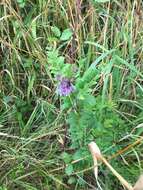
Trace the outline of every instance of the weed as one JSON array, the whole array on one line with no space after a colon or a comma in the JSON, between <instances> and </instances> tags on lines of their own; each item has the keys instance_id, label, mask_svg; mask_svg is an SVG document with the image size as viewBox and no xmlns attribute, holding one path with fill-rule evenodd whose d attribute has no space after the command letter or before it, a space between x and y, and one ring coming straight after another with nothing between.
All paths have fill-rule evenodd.
<instances>
[{"instance_id":1,"label":"weed","mask_svg":"<svg viewBox=\"0 0 143 190\"><path fill-rule=\"evenodd\" d=\"M91 157L87 147L88 143L94 140L100 146L103 153L110 161L114 168L130 182L134 183L139 175L142 171L142 141L137 146L129 146L134 144L142 134L143 110L142 82L143 78L142 53L142 44L143 40L142 35L142 1L123 1L95 0L89 1L73 0L60 1L62 0L19 0L15 1L3 0L0 4L0 121L0 173L1 177L0 182L0 189L4 190L21 189L33 190L72 189L92 189L96 187L95 180L93 174L93 165ZM122 189L117 181L104 166L100 165L99 182L104 190ZM126 150L128 146L132 148Z\"/></svg>"}]
</instances>

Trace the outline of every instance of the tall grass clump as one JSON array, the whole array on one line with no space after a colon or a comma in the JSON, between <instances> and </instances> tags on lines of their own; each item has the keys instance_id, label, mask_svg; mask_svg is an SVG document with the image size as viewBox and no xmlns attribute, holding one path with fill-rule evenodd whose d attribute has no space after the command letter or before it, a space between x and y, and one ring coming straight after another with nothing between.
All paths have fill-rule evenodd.
<instances>
[{"instance_id":1,"label":"tall grass clump","mask_svg":"<svg viewBox=\"0 0 143 190\"><path fill-rule=\"evenodd\" d=\"M81 0L1 0L0 5L0 124L0 190L30 190L95 189L97 185L93 173L93 162L87 145L92 141L96 141L102 152L115 169L133 185L142 171L143 165L142 158L143 110L143 66L142 62L143 54L143 28L142 24L143 12L143 4L141 0L124 1L94 0L87 1ZM101 187L106 190L124 189L106 167L101 164L99 172L99 182Z\"/></svg>"}]
</instances>

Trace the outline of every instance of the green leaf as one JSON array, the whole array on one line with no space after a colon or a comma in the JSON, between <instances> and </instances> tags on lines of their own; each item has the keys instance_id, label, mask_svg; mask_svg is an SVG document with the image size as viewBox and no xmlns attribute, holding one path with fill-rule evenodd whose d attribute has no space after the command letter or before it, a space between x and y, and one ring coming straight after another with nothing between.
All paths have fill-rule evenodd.
<instances>
[{"instance_id":1,"label":"green leaf","mask_svg":"<svg viewBox=\"0 0 143 190\"><path fill-rule=\"evenodd\" d=\"M84 186L85 184L85 182L81 176L78 180L78 184Z\"/></svg>"},{"instance_id":2,"label":"green leaf","mask_svg":"<svg viewBox=\"0 0 143 190\"><path fill-rule=\"evenodd\" d=\"M100 56L96 58L96 59L89 67L85 72L82 78L83 79L83 83L89 84L91 80L92 82L94 78L95 82L99 77L101 75L98 75L97 64L110 55L116 50L113 49L111 50L101 54ZM79 85L78 83L77 86ZM81 87L81 84L80 85ZM84 87L84 84L83 85Z\"/></svg>"},{"instance_id":3,"label":"green leaf","mask_svg":"<svg viewBox=\"0 0 143 190\"><path fill-rule=\"evenodd\" d=\"M88 41L85 41L85 45L86 44L92 45L106 52L109 52L109 50L108 50L103 46L97 43Z\"/></svg>"},{"instance_id":4,"label":"green leaf","mask_svg":"<svg viewBox=\"0 0 143 190\"><path fill-rule=\"evenodd\" d=\"M86 94L88 95L85 95L84 105L85 103L87 107L92 107L96 105L96 100L94 96L90 95Z\"/></svg>"},{"instance_id":5,"label":"green leaf","mask_svg":"<svg viewBox=\"0 0 143 190\"><path fill-rule=\"evenodd\" d=\"M58 38L57 37L53 37L49 36L47 39L50 44L52 44L54 42L58 41Z\"/></svg>"},{"instance_id":6,"label":"green leaf","mask_svg":"<svg viewBox=\"0 0 143 190\"><path fill-rule=\"evenodd\" d=\"M68 109L72 107L72 103L69 97L64 97L64 101L62 105L61 106L61 110L63 110Z\"/></svg>"},{"instance_id":7,"label":"green leaf","mask_svg":"<svg viewBox=\"0 0 143 190\"><path fill-rule=\"evenodd\" d=\"M137 69L135 65L128 63L128 62L117 55L115 57L117 61L118 61L126 66L128 66L126 67L130 69L130 70L135 72L136 74L137 75L138 75L143 78L143 74Z\"/></svg>"},{"instance_id":8,"label":"green leaf","mask_svg":"<svg viewBox=\"0 0 143 190\"><path fill-rule=\"evenodd\" d=\"M7 190L7 188L5 187L0 187L0 190Z\"/></svg>"},{"instance_id":9,"label":"green leaf","mask_svg":"<svg viewBox=\"0 0 143 190\"><path fill-rule=\"evenodd\" d=\"M106 95L107 90L108 92L108 87L109 75L110 71L111 72L113 65L113 60L112 60L106 65L105 66L103 69L102 73L105 75L103 88L102 93L102 101L104 102Z\"/></svg>"},{"instance_id":10,"label":"green leaf","mask_svg":"<svg viewBox=\"0 0 143 190\"><path fill-rule=\"evenodd\" d=\"M65 29L62 34L60 38L61 41L65 41L69 40L72 36L73 33L71 29L69 28L70 29Z\"/></svg>"},{"instance_id":11,"label":"green leaf","mask_svg":"<svg viewBox=\"0 0 143 190\"><path fill-rule=\"evenodd\" d=\"M68 181L68 184L72 184L76 183L76 178L74 177L70 177Z\"/></svg>"},{"instance_id":12,"label":"green leaf","mask_svg":"<svg viewBox=\"0 0 143 190\"><path fill-rule=\"evenodd\" d=\"M73 165L71 164L69 165L65 168L65 172L67 175L71 175L73 172Z\"/></svg>"},{"instance_id":13,"label":"green leaf","mask_svg":"<svg viewBox=\"0 0 143 190\"><path fill-rule=\"evenodd\" d=\"M24 8L25 4L25 0L17 0L17 4L18 3L20 8Z\"/></svg>"},{"instance_id":14,"label":"green leaf","mask_svg":"<svg viewBox=\"0 0 143 190\"><path fill-rule=\"evenodd\" d=\"M54 26L55 27L51 27L51 30L56 37L60 37L61 36L61 32L58 27Z\"/></svg>"},{"instance_id":15,"label":"green leaf","mask_svg":"<svg viewBox=\"0 0 143 190\"><path fill-rule=\"evenodd\" d=\"M72 159L71 160L71 155L65 152L63 153L62 154L62 158L66 164L70 163Z\"/></svg>"},{"instance_id":16,"label":"green leaf","mask_svg":"<svg viewBox=\"0 0 143 190\"><path fill-rule=\"evenodd\" d=\"M31 24L31 30L33 38L36 39L37 35L36 32L37 24L36 23L36 19L34 19Z\"/></svg>"},{"instance_id":17,"label":"green leaf","mask_svg":"<svg viewBox=\"0 0 143 190\"><path fill-rule=\"evenodd\" d=\"M4 95L3 100L6 104L12 102L13 101L13 97L11 96L5 96Z\"/></svg>"},{"instance_id":18,"label":"green leaf","mask_svg":"<svg viewBox=\"0 0 143 190\"><path fill-rule=\"evenodd\" d=\"M72 64L65 64L62 70L62 75L68 78L69 76L69 78L72 77L73 72L72 71Z\"/></svg>"},{"instance_id":19,"label":"green leaf","mask_svg":"<svg viewBox=\"0 0 143 190\"><path fill-rule=\"evenodd\" d=\"M80 149L76 151L73 156L73 160L78 160L82 158L82 151Z\"/></svg>"},{"instance_id":20,"label":"green leaf","mask_svg":"<svg viewBox=\"0 0 143 190\"><path fill-rule=\"evenodd\" d=\"M34 83L36 79L36 76L34 72L33 75L29 76L28 80L28 84L27 95L28 101L30 97L30 93L31 93L34 86Z\"/></svg>"}]
</instances>

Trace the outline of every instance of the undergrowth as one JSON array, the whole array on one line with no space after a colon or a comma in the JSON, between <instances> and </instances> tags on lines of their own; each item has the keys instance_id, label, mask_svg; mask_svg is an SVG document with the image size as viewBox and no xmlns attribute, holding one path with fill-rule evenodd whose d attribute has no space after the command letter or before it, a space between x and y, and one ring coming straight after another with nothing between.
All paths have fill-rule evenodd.
<instances>
[{"instance_id":1,"label":"undergrowth","mask_svg":"<svg viewBox=\"0 0 143 190\"><path fill-rule=\"evenodd\" d=\"M98 189L93 172L93 162L87 145L92 141L96 142L104 155L118 172L128 181L133 184L142 171L143 164L142 161L142 141L134 146L134 143L142 136L143 130L143 89L142 85L143 79L143 67L142 62L143 54L142 50L143 38L143 28L142 24L143 10L143 5L141 0L127 1L92 0L88 1L78 0L67 0L63 1L59 0L2 0L0 4L0 105L0 149L1 153L0 160L0 189L3 190L33 190L72 189L76 190L81 189ZM104 190L123 189L119 182L103 164L100 164L98 181Z\"/></svg>"}]
</instances>

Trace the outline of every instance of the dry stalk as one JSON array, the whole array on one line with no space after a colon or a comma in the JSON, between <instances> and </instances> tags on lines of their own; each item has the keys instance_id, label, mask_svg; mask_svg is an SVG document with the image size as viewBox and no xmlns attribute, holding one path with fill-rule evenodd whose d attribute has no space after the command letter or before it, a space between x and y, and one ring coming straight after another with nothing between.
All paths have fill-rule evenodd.
<instances>
[{"instance_id":1,"label":"dry stalk","mask_svg":"<svg viewBox=\"0 0 143 190\"><path fill-rule=\"evenodd\" d=\"M94 164L98 162L96 161L99 160L103 162L118 179L125 188L126 186L126 189L131 190L137 190L139 189L134 189L119 173L114 169L102 155L99 148L95 142L91 142L89 145L89 148L93 158ZM94 171L96 179L97 177L97 167L95 167L95 171Z\"/></svg>"}]
</instances>

